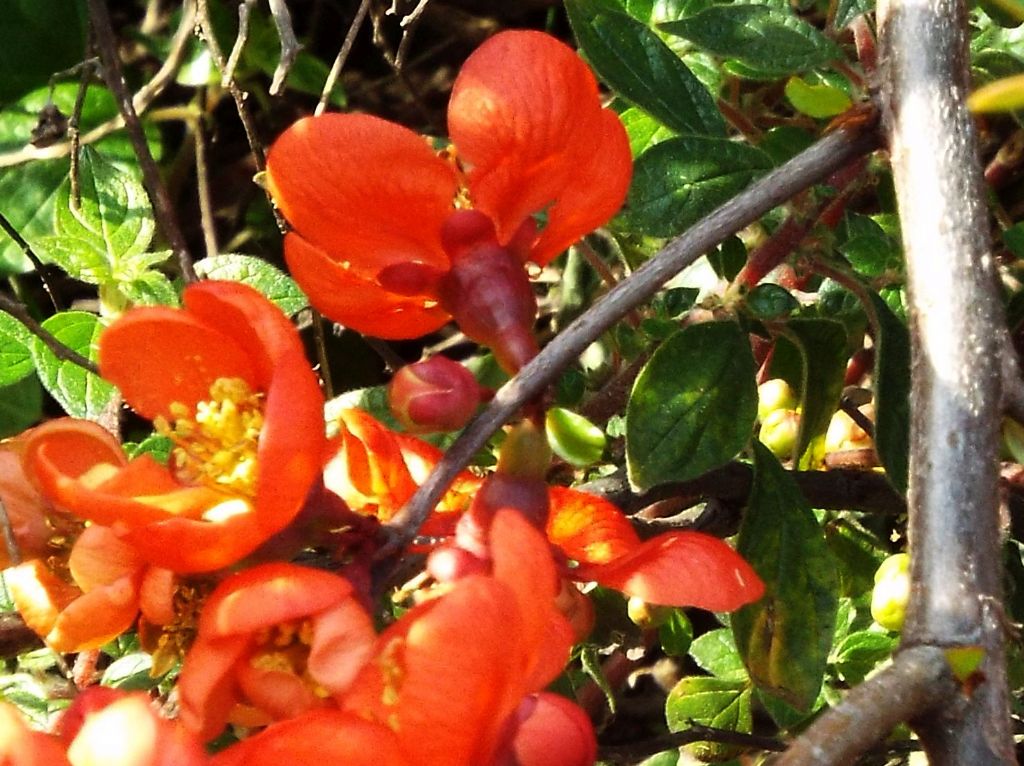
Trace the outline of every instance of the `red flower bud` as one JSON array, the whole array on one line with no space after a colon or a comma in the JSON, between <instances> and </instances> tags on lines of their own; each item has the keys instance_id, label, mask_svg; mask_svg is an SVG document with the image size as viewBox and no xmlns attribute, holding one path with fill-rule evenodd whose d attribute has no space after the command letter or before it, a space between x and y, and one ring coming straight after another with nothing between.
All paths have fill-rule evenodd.
<instances>
[{"instance_id":1,"label":"red flower bud","mask_svg":"<svg viewBox=\"0 0 1024 766\"><path fill-rule=\"evenodd\" d=\"M452 431L463 427L476 411L481 399L481 388L472 374L461 364L441 356L436 356L428 360L408 365L397 372L388 387L389 405L394 416L408 431L415 432Z\"/></svg>"}]
</instances>

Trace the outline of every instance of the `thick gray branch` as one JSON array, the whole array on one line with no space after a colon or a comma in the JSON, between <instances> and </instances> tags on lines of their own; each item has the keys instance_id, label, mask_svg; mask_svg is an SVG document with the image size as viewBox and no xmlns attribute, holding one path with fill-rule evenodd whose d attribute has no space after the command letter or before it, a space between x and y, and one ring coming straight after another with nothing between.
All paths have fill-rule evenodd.
<instances>
[{"instance_id":1,"label":"thick gray branch","mask_svg":"<svg viewBox=\"0 0 1024 766\"><path fill-rule=\"evenodd\" d=\"M675 239L627 279L621 282L600 301L566 328L510 381L501 388L485 410L469 425L446 453L427 480L391 523L394 534L390 550L409 542L453 479L494 432L512 417L523 404L536 398L592 342L630 311L651 298L666 281L723 241L797 193L823 180L840 167L875 147L877 140L874 124L861 124L831 134L758 181Z\"/></svg>"},{"instance_id":2,"label":"thick gray branch","mask_svg":"<svg viewBox=\"0 0 1024 766\"><path fill-rule=\"evenodd\" d=\"M904 645L981 645L986 648L985 681L958 713L919 730L932 764L1014 763L1007 696L1001 615L1001 561L997 509L1001 355L1006 347L1006 334L997 290L974 126L964 103L968 85L966 9L959 0L891 0L879 3L883 115L889 137L907 264L913 348L909 520L913 591L904 634Z\"/></svg>"}]
</instances>

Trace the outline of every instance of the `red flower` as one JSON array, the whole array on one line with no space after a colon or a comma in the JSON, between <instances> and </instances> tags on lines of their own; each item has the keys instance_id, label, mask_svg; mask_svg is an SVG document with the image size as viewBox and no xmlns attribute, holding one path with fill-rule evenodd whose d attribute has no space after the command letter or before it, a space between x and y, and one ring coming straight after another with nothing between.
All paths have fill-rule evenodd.
<instances>
[{"instance_id":1,"label":"red flower","mask_svg":"<svg viewBox=\"0 0 1024 766\"><path fill-rule=\"evenodd\" d=\"M547 538L580 566L569 571L574 580L592 581L651 603L669 606L694 606L714 611L731 611L761 598L765 586L750 565L723 541L709 535L690 531L668 532L642 542L622 511L604 499L568 488L552 487L550 491L551 509L547 525Z\"/></svg>"},{"instance_id":2,"label":"red flower","mask_svg":"<svg viewBox=\"0 0 1024 766\"><path fill-rule=\"evenodd\" d=\"M96 425L67 419L50 422L31 432L25 446L25 468L49 500L62 509L115 530L149 562L179 572L209 571L230 565L251 552L295 518L322 466L324 445L323 398L296 331L283 314L257 291L237 283L211 281L191 285L184 291L184 310L160 307L131 309L103 333L100 343L100 367L103 375L117 385L130 405L176 443L167 468L146 454L128 462L116 440Z\"/></svg>"},{"instance_id":3,"label":"red flower","mask_svg":"<svg viewBox=\"0 0 1024 766\"><path fill-rule=\"evenodd\" d=\"M0 500L6 513L18 552L23 560L47 554L50 532L46 518L50 508L49 504L39 493L26 475L22 466L22 454L27 433L19 437L0 443ZM16 563L10 560L8 546L0 543L0 570Z\"/></svg>"},{"instance_id":4,"label":"red flower","mask_svg":"<svg viewBox=\"0 0 1024 766\"><path fill-rule=\"evenodd\" d=\"M229 718L255 726L290 718L325 704L345 690L369 656L376 637L370 617L354 596L350 581L328 572L284 563L258 565L233 576L221 583L203 607L197 638L185 660L178 687L181 700L181 719L185 726L206 740L218 735Z\"/></svg>"},{"instance_id":5,"label":"red flower","mask_svg":"<svg viewBox=\"0 0 1024 766\"><path fill-rule=\"evenodd\" d=\"M394 730L407 760L420 766L488 766L505 762L511 752L529 754L544 740L554 749L548 763L591 763L594 750L593 732L570 702L551 703L546 695L534 696L560 673L568 659L573 640L572 628L553 606L560 580L545 538L515 512L501 511L495 515L491 529L491 573L465 576L440 597L415 606L379 637L374 661L368 662L343 699L343 708ZM523 759L523 766L541 762Z\"/></svg>"},{"instance_id":6,"label":"red flower","mask_svg":"<svg viewBox=\"0 0 1024 766\"><path fill-rule=\"evenodd\" d=\"M0 701L0 752L4 766L67 766L68 762L63 749L56 738L43 733L29 729L15 707Z\"/></svg>"},{"instance_id":7,"label":"red flower","mask_svg":"<svg viewBox=\"0 0 1024 766\"><path fill-rule=\"evenodd\" d=\"M542 266L580 237L607 221L622 205L632 172L627 135L615 114L601 107L593 74L569 47L542 32L502 32L486 42L466 61L454 85L448 113L449 132L465 172L436 154L422 138L401 126L366 115L330 114L300 120L277 139L268 156L268 187L293 230L286 236L285 253L291 271L312 301L326 316L364 333L389 338L415 337L441 327L453 312L469 336L478 337L469 326L482 320L462 303L476 298L487 311L495 298L510 321L533 320L533 297L522 274L512 292L483 296L500 271L519 271L527 259ZM453 214L459 191L477 213ZM545 215L546 225L538 232L533 216Z\"/></svg>"}]
</instances>

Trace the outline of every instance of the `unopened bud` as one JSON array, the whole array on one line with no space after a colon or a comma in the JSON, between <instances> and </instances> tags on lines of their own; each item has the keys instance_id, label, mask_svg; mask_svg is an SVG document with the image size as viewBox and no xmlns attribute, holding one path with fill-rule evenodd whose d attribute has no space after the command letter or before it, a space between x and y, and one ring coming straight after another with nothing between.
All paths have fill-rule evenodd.
<instances>
[{"instance_id":1,"label":"unopened bud","mask_svg":"<svg viewBox=\"0 0 1024 766\"><path fill-rule=\"evenodd\" d=\"M782 460L792 457L797 441L800 423L800 414L792 410L778 409L769 413L762 422L759 437L760 441L777 457Z\"/></svg>"},{"instance_id":2,"label":"unopened bud","mask_svg":"<svg viewBox=\"0 0 1024 766\"><path fill-rule=\"evenodd\" d=\"M427 360L405 366L396 373L388 387L389 405L394 416L409 432L453 431L462 428L474 414L481 400L481 388L472 374L460 364L440 355Z\"/></svg>"}]
</instances>

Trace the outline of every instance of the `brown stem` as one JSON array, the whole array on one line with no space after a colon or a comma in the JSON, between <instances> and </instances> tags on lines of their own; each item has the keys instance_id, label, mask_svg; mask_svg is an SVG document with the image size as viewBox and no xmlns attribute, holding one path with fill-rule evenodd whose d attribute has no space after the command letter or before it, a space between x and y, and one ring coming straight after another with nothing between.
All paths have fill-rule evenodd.
<instances>
[{"instance_id":1,"label":"brown stem","mask_svg":"<svg viewBox=\"0 0 1024 766\"><path fill-rule=\"evenodd\" d=\"M492 434L513 416L523 404L538 397L586 347L630 311L651 298L664 283L699 257L795 194L820 181L855 158L876 148L878 138L873 124L858 123L835 131L755 183L675 239L571 324L497 392L486 409L471 422L439 462L427 480L389 524L394 537L380 554L389 555L410 541L456 475L472 458Z\"/></svg>"},{"instance_id":2,"label":"brown stem","mask_svg":"<svg viewBox=\"0 0 1024 766\"><path fill-rule=\"evenodd\" d=\"M88 0L89 12L97 48L103 65L105 81L116 99L137 159L142 170L144 183L153 205L156 217L178 262L184 279L187 283L197 279L190 254L178 221L176 212L150 150L130 92L127 87L121 69L116 42L105 0Z\"/></svg>"}]
</instances>

